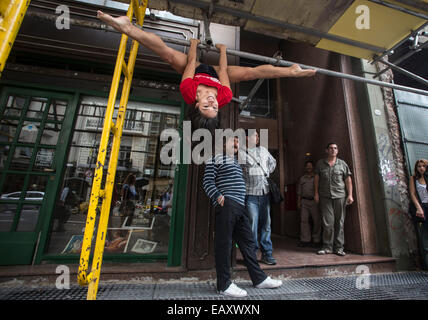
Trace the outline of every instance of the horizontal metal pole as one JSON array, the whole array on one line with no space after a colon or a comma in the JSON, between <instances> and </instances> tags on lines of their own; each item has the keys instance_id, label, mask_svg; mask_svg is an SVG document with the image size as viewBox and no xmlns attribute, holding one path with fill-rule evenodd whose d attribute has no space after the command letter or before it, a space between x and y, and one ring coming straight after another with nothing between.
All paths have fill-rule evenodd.
<instances>
[{"instance_id":1,"label":"horizontal metal pole","mask_svg":"<svg viewBox=\"0 0 428 320\"><path fill-rule=\"evenodd\" d=\"M235 97L233 97L232 100L233 101L237 103L242 104L244 103L244 101L239 99Z\"/></svg>"},{"instance_id":2,"label":"horizontal metal pole","mask_svg":"<svg viewBox=\"0 0 428 320\"><path fill-rule=\"evenodd\" d=\"M316 67L301 64L285 60L280 60L273 58L251 53L249 53L231 49L227 49L227 54L233 55L242 58L254 60L269 64L285 67L288 67L294 64L298 64L303 69L314 69L318 74L322 74L330 76L337 77L384 87L387 87L399 90L406 91L428 96L428 91L385 82L344 73L338 72ZM166 37L161 37L164 42L186 46L190 46L190 41L186 40ZM220 52L217 48L209 46L203 44L199 44L199 48L211 51Z\"/></svg>"},{"instance_id":3,"label":"horizontal metal pole","mask_svg":"<svg viewBox=\"0 0 428 320\"><path fill-rule=\"evenodd\" d=\"M422 49L427 48L428 48L428 40L426 41L418 47L407 53L391 63L395 64L396 65L400 64L400 63L409 58L416 53L421 51ZM385 72L391 68L387 67L379 72L374 76L375 78L378 77Z\"/></svg>"},{"instance_id":4,"label":"horizontal metal pole","mask_svg":"<svg viewBox=\"0 0 428 320\"><path fill-rule=\"evenodd\" d=\"M380 55L374 56L372 62L371 60L371 64L373 64L375 63L384 57L384 56L393 54L395 50L405 43L405 42L409 40L409 38L414 37L422 30L426 28L428 25L428 21L426 22L415 30L412 30L409 34L409 35L405 37L396 44L391 48L387 50Z\"/></svg>"},{"instance_id":5,"label":"horizontal metal pole","mask_svg":"<svg viewBox=\"0 0 428 320\"><path fill-rule=\"evenodd\" d=\"M406 91L428 96L428 91L418 89L370 79L328 70L296 63L299 65L304 69L315 69L317 73L337 77L344 78L356 81L368 83L384 87L389 87L394 89ZM227 49L227 53L233 55L243 58L259 61L268 64L283 66L291 66L295 63L284 60L280 60L255 54L238 51L237 50ZM93 28L105 29L103 22L89 22L79 19L70 19L72 24L81 25ZM161 37L164 42L185 46L190 46L190 41L188 40L166 37ZM199 47L211 51L219 52L217 48L200 44ZM54 19L56 16L46 15L39 17L46 19L47 17ZM114 30L112 27L106 27L109 29ZM30 15L35 15L37 14L30 13ZM241 104L243 102L239 100Z\"/></svg>"},{"instance_id":6,"label":"horizontal metal pole","mask_svg":"<svg viewBox=\"0 0 428 320\"><path fill-rule=\"evenodd\" d=\"M419 76L402 68L391 63L387 61L383 60L379 60L379 62L384 64L397 71L427 86L428 86L428 81L422 77Z\"/></svg>"},{"instance_id":7,"label":"horizontal metal pole","mask_svg":"<svg viewBox=\"0 0 428 320\"><path fill-rule=\"evenodd\" d=\"M428 143L426 142L418 141L407 139L405 137L404 141L407 143L411 142L410 143L418 144L427 145L428 147Z\"/></svg>"}]
</instances>

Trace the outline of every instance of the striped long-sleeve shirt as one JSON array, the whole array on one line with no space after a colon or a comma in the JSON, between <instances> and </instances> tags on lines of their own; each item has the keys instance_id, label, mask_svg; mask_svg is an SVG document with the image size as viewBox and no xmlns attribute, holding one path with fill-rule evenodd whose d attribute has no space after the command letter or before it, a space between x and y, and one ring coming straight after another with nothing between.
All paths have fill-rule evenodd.
<instances>
[{"instance_id":1,"label":"striped long-sleeve shirt","mask_svg":"<svg viewBox=\"0 0 428 320\"><path fill-rule=\"evenodd\" d=\"M211 200L213 205L217 206L218 204L217 199L222 195L226 198L233 200L244 206L245 206L245 202L246 188L242 170L236 158L233 158L227 155L217 155L206 162L205 172L203 182L203 187L207 195Z\"/></svg>"}]
</instances>

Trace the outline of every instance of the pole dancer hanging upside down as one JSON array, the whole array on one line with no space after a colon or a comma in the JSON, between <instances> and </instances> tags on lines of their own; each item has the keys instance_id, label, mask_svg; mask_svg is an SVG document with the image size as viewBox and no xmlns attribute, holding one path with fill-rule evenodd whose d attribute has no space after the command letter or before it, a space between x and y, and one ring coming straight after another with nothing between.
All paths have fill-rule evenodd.
<instances>
[{"instance_id":1,"label":"pole dancer hanging upside down","mask_svg":"<svg viewBox=\"0 0 428 320\"><path fill-rule=\"evenodd\" d=\"M316 71L312 69L301 69L299 65L295 64L289 67L278 67L267 64L254 67L232 66L227 66L226 46L221 44L216 45L220 52L219 66L209 66L196 61L196 52L199 40L191 38L189 54L184 53L167 46L159 36L141 29L132 24L127 16L123 16L115 18L98 10L97 14L98 18L118 31L127 35L158 55L161 59L167 63L182 76L180 90L186 103L193 105L188 115L192 122L192 129L202 128L214 128L218 126L217 116L218 110L231 101L232 95L230 83L253 80L262 78L269 79L287 77L309 77L315 75Z\"/></svg>"}]
</instances>

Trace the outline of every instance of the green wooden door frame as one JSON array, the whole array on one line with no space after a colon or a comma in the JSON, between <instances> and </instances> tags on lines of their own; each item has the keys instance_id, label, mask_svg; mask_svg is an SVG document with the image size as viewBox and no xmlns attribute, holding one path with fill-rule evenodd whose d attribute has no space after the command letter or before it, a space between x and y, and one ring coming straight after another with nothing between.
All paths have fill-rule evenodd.
<instances>
[{"instance_id":1,"label":"green wooden door frame","mask_svg":"<svg viewBox=\"0 0 428 320\"><path fill-rule=\"evenodd\" d=\"M80 95L76 93L72 97L72 99L66 111L61 134L58 140L60 151L59 156L55 158L56 174L51 186L52 190L50 190L54 196L46 200L49 209L46 213L46 217L42 221L39 245L35 253L35 264L40 264L43 258L43 254L46 247L49 234L49 228L56 203L55 202L57 198L65 170L64 162L66 164L69 149L72 139L72 134L75 122L77 117L75 117L79 103Z\"/></svg>"},{"instance_id":2,"label":"green wooden door frame","mask_svg":"<svg viewBox=\"0 0 428 320\"><path fill-rule=\"evenodd\" d=\"M42 222L46 220L46 215L53 210L55 190L56 185L55 182L58 176L55 172L59 162L65 153L66 147L58 141L57 145L48 148L56 151L53 161L52 172L43 173L32 170L31 165L23 172L18 173L25 173L23 191L27 189L29 179L31 175L47 176L47 182L45 190L45 196L40 206L35 230L30 232L13 231L5 232L0 232L1 253L2 259L1 264L29 264L34 263L37 249L37 245L41 243L40 239L45 232L42 228ZM18 122L18 126L15 133L15 137L11 143L11 148L6 165L2 172L0 180L0 186L4 185L7 173L14 174L14 170L9 170L9 164L11 163L15 148L19 145L18 140L24 121L34 121L27 117L26 113L32 97L41 97L47 99L46 108L41 118L37 121L40 125L31 158L30 163L34 163L37 151L35 148L40 146L40 140L46 123L51 122L48 118L48 114L51 106L51 101L55 99L63 101L67 101L67 106L71 103L73 96L69 94L15 87L2 87L0 104L4 108L0 111L1 116L6 108L7 98L12 95L25 97L26 101L19 117L17 117ZM16 230L17 224L19 219L19 215L15 214L11 230ZM22 208L24 195L22 195L17 207L18 213ZM58 139L67 135L63 127L61 127L60 135Z\"/></svg>"},{"instance_id":3,"label":"green wooden door frame","mask_svg":"<svg viewBox=\"0 0 428 320\"><path fill-rule=\"evenodd\" d=\"M148 254L144 255L132 254L104 254L104 260L114 262L118 261L123 262L152 262L160 260L167 260L167 266L177 266L181 265L183 249L183 241L186 198L188 165L178 164L175 170L174 187L173 208L171 218L171 224L168 249L168 254ZM66 120L62 125L71 131L68 136L60 136L62 147L67 147L63 157L58 158L57 172L55 178L56 187L53 191L57 196L65 172L65 168L64 164L67 160L69 150L72 139L72 133L77 117L80 99L84 95L108 98L108 93L89 90L82 90L77 88L56 86L54 87L45 85L1 80L0 84L23 88L34 91L35 90L64 93L72 95L72 101L68 107ZM41 221L38 235L39 239L39 244L34 256L34 264L40 264L41 262L62 263L78 263L79 255L67 255L67 256L48 254L45 253L49 235L49 228L55 203L56 197L51 197L51 199L43 201L52 209L44 212L43 221ZM182 101L176 101L148 98L144 98L140 96L130 95L129 101L143 102L174 106L180 106L180 123L183 122L186 106Z\"/></svg>"},{"instance_id":4,"label":"green wooden door frame","mask_svg":"<svg viewBox=\"0 0 428 320\"><path fill-rule=\"evenodd\" d=\"M174 189L173 208L171 216L171 225L169 245L168 259L167 266L180 266L182 257L183 247L184 224L185 220L186 197L187 189L188 165L182 163L182 156L181 156L176 168L176 173L174 181ZM182 124L186 108L186 106L183 102L181 106L180 123ZM180 156L183 155L183 143L182 130L180 130Z\"/></svg>"}]
</instances>

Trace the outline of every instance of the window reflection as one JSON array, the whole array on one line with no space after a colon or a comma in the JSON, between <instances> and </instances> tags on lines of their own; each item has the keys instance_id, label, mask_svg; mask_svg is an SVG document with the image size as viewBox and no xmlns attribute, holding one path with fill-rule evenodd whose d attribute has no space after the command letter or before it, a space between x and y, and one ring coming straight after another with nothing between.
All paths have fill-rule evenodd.
<instances>
[{"instance_id":1,"label":"window reflection","mask_svg":"<svg viewBox=\"0 0 428 320\"><path fill-rule=\"evenodd\" d=\"M2 232L6 232L11 231L11 229L16 210L17 210L17 204L12 204L0 203L0 231Z\"/></svg>"},{"instance_id":2,"label":"window reflection","mask_svg":"<svg viewBox=\"0 0 428 320\"><path fill-rule=\"evenodd\" d=\"M34 148L28 147L16 147L15 150L13 157L13 160L10 166L10 168L14 170L27 171L29 166L32 155Z\"/></svg>"},{"instance_id":3,"label":"window reflection","mask_svg":"<svg viewBox=\"0 0 428 320\"><path fill-rule=\"evenodd\" d=\"M1 118L0 127L0 167L2 175L2 181L0 201L0 231L16 231L33 232L36 228L40 211L45 197L48 175L34 174L32 171L45 171L53 161L56 144L51 143L52 149L37 147L41 139L48 135L54 136L50 131L54 131L49 126L57 126L61 123L49 121L44 115L49 99L38 97L22 97L10 95L7 100L6 107ZM59 101L63 106L65 102ZM44 133L44 125L47 129Z\"/></svg>"},{"instance_id":4,"label":"window reflection","mask_svg":"<svg viewBox=\"0 0 428 320\"><path fill-rule=\"evenodd\" d=\"M8 142L12 142L15 135L16 129L19 121L18 120L10 119L1 119L0 124L1 135L0 136L0 141Z\"/></svg>"},{"instance_id":5,"label":"window reflection","mask_svg":"<svg viewBox=\"0 0 428 320\"><path fill-rule=\"evenodd\" d=\"M30 176L27 189L26 196L29 200L38 201L42 201L44 196L48 182L49 177L48 176L36 175L30 175Z\"/></svg>"},{"instance_id":6,"label":"window reflection","mask_svg":"<svg viewBox=\"0 0 428 320\"><path fill-rule=\"evenodd\" d=\"M55 146L58 142L59 135L61 130L61 125L46 124L43 132L42 135L40 143L43 145L48 145Z\"/></svg>"},{"instance_id":7,"label":"window reflection","mask_svg":"<svg viewBox=\"0 0 428 320\"><path fill-rule=\"evenodd\" d=\"M20 116L23 109L25 105L26 99L27 98L15 96L10 96L8 100L7 107L4 112L4 116L10 116L14 117L16 116Z\"/></svg>"},{"instance_id":8,"label":"window reflection","mask_svg":"<svg viewBox=\"0 0 428 320\"><path fill-rule=\"evenodd\" d=\"M13 198L18 197L18 200L23 189L24 184L25 176L24 174L7 174L6 177L5 181L9 182L3 184L2 192L2 196L3 198L4 194L8 194L13 193Z\"/></svg>"},{"instance_id":9,"label":"window reflection","mask_svg":"<svg viewBox=\"0 0 428 320\"><path fill-rule=\"evenodd\" d=\"M21 210L17 231L27 231L25 232L35 231L38 219L40 209L40 205L23 205ZM27 196L33 197L37 197L43 199L43 195L37 194L36 193L30 194L27 193Z\"/></svg>"},{"instance_id":10,"label":"window reflection","mask_svg":"<svg viewBox=\"0 0 428 320\"><path fill-rule=\"evenodd\" d=\"M64 118L66 108L67 104L66 102L53 99L51 102L49 111L48 112L48 118L49 120L58 121L62 121Z\"/></svg>"},{"instance_id":11,"label":"window reflection","mask_svg":"<svg viewBox=\"0 0 428 320\"><path fill-rule=\"evenodd\" d=\"M244 110L241 111L240 115L242 116L261 117L265 118L276 119L276 107L275 103L273 85L275 80L264 79L260 86L257 89L258 80L249 81L241 82L239 85L239 99L243 101L247 100L247 104ZM247 66L254 67L258 65L254 61L250 61L242 58L240 64L243 66Z\"/></svg>"},{"instance_id":12,"label":"window reflection","mask_svg":"<svg viewBox=\"0 0 428 320\"><path fill-rule=\"evenodd\" d=\"M114 189L111 202L105 252L113 254L129 253L134 254L168 253L171 209L175 167L162 165L159 158L160 143L159 138L161 131L166 128L178 128L180 108L143 103L129 102L127 108L117 166ZM51 236L47 252L54 254L79 254L81 249L94 171L96 165L107 100L93 97L87 97L82 100L73 134L72 143L66 165L64 179L61 186L51 224ZM105 167L107 169L112 146L108 146ZM102 177L105 181L106 169Z\"/></svg>"},{"instance_id":13,"label":"window reflection","mask_svg":"<svg viewBox=\"0 0 428 320\"><path fill-rule=\"evenodd\" d=\"M13 141L18 123L18 120L6 119L1 119L0 124L0 169L3 169L5 167L6 163L10 150L11 146L11 142Z\"/></svg>"},{"instance_id":14,"label":"window reflection","mask_svg":"<svg viewBox=\"0 0 428 320\"><path fill-rule=\"evenodd\" d=\"M34 144L36 141L40 124L39 122L33 122L25 121L21 130L18 142L25 143Z\"/></svg>"},{"instance_id":15,"label":"window reflection","mask_svg":"<svg viewBox=\"0 0 428 320\"><path fill-rule=\"evenodd\" d=\"M43 113L46 107L46 105L48 101L48 99L44 98L39 98L33 97L35 98L32 98L28 107L26 115L26 118L31 118L40 119L43 117Z\"/></svg>"},{"instance_id":16,"label":"window reflection","mask_svg":"<svg viewBox=\"0 0 428 320\"><path fill-rule=\"evenodd\" d=\"M15 230L11 230L13 221L15 218L15 214L19 216L18 224L16 230L16 231L35 231L38 219L40 208L44 198L45 194L44 190L47 183L47 177L39 176L30 176L28 186L26 191L23 191L24 187L25 177L24 175L8 175L6 179L8 179L0 198L0 231L15 231ZM21 201L24 201L21 207L17 203Z\"/></svg>"},{"instance_id":17,"label":"window reflection","mask_svg":"<svg viewBox=\"0 0 428 320\"><path fill-rule=\"evenodd\" d=\"M0 169L4 169L8 156L10 148L10 145L0 145Z\"/></svg>"},{"instance_id":18,"label":"window reflection","mask_svg":"<svg viewBox=\"0 0 428 320\"><path fill-rule=\"evenodd\" d=\"M37 152L35 161L33 169L35 171L44 171L46 172L53 171L54 161L55 150L51 149L39 148Z\"/></svg>"}]
</instances>

